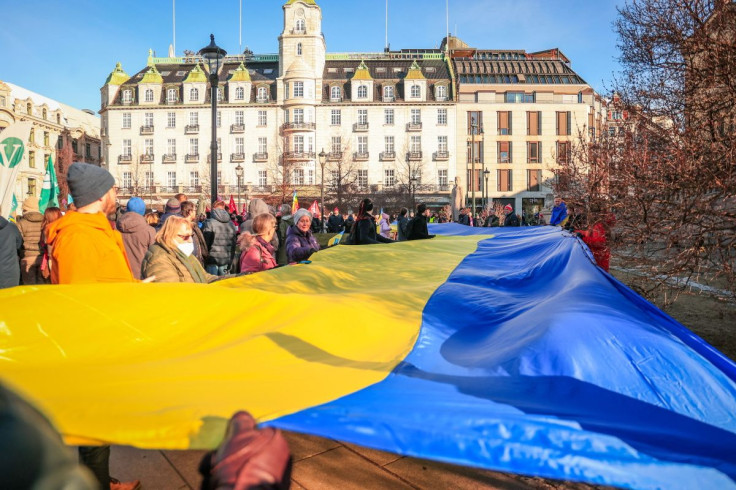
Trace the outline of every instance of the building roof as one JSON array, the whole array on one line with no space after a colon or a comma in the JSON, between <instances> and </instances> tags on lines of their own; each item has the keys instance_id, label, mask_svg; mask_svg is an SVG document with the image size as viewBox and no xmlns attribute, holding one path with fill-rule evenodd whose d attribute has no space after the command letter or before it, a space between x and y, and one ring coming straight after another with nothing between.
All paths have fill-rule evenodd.
<instances>
[{"instance_id":1,"label":"building roof","mask_svg":"<svg viewBox=\"0 0 736 490\"><path fill-rule=\"evenodd\" d=\"M156 68L153 64L146 72L142 78L139 83L150 83L154 84L163 82L163 78Z\"/></svg>"},{"instance_id":2,"label":"building roof","mask_svg":"<svg viewBox=\"0 0 736 490\"><path fill-rule=\"evenodd\" d=\"M237 67L228 80L228 81L233 82L251 82L250 72L245 68L244 64L241 62L239 66Z\"/></svg>"},{"instance_id":3,"label":"building roof","mask_svg":"<svg viewBox=\"0 0 736 490\"><path fill-rule=\"evenodd\" d=\"M121 85L130 78L123 70L120 62L117 62L115 68L108 76L105 82L105 85L109 84L112 85Z\"/></svg>"},{"instance_id":4,"label":"building roof","mask_svg":"<svg viewBox=\"0 0 736 490\"><path fill-rule=\"evenodd\" d=\"M454 70L459 83L489 84L496 83L563 84L587 84L569 65L566 57L557 50L552 50L528 54L523 51L494 51L484 50L475 52L472 57L454 57L452 61Z\"/></svg>"},{"instance_id":5,"label":"building roof","mask_svg":"<svg viewBox=\"0 0 736 490\"><path fill-rule=\"evenodd\" d=\"M374 80L393 80L398 82L406 77L415 63L425 78L431 80L450 80L450 75L446 61L439 59L418 60L406 59L382 58L384 59L350 60L326 60L323 80L346 80L353 79L354 74L364 65L369 77Z\"/></svg>"},{"instance_id":6,"label":"building roof","mask_svg":"<svg viewBox=\"0 0 736 490\"><path fill-rule=\"evenodd\" d=\"M60 105L64 115L65 127L72 129L79 128L86 134L94 138L100 139L101 119L99 116L91 114L85 111L61 103Z\"/></svg>"},{"instance_id":7,"label":"building roof","mask_svg":"<svg viewBox=\"0 0 736 490\"><path fill-rule=\"evenodd\" d=\"M364 61L362 59L360 65L356 69L354 74L351 80L372 80L370 73Z\"/></svg>"},{"instance_id":8,"label":"building roof","mask_svg":"<svg viewBox=\"0 0 736 490\"><path fill-rule=\"evenodd\" d=\"M25 100L30 99L36 107L45 104L49 110L57 110L61 108L59 102L9 82L5 82L11 90L10 95L10 99Z\"/></svg>"},{"instance_id":9,"label":"building roof","mask_svg":"<svg viewBox=\"0 0 736 490\"><path fill-rule=\"evenodd\" d=\"M423 80L427 78L423 74L421 69L415 60L410 67L405 79L414 80Z\"/></svg>"},{"instance_id":10,"label":"building roof","mask_svg":"<svg viewBox=\"0 0 736 490\"><path fill-rule=\"evenodd\" d=\"M190 70L188 76L182 81L187 82L207 83L207 76L197 62L194 67Z\"/></svg>"},{"instance_id":11,"label":"building roof","mask_svg":"<svg viewBox=\"0 0 736 490\"><path fill-rule=\"evenodd\" d=\"M288 0L286 4L286 5L290 5L299 2L301 2L308 5L317 5L315 1L316 0Z\"/></svg>"}]
</instances>

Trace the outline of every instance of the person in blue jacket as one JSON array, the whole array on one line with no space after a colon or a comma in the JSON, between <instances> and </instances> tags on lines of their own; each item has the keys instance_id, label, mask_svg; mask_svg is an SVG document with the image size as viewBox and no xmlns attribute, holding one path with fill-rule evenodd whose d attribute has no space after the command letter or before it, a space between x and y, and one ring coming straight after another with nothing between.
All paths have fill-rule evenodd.
<instances>
[{"instance_id":1,"label":"person in blue jacket","mask_svg":"<svg viewBox=\"0 0 736 490\"><path fill-rule=\"evenodd\" d=\"M553 207L549 223L549 225L556 226L564 226L567 221L568 217L567 208L565 203L558 195L554 199L554 207Z\"/></svg>"}]
</instances>

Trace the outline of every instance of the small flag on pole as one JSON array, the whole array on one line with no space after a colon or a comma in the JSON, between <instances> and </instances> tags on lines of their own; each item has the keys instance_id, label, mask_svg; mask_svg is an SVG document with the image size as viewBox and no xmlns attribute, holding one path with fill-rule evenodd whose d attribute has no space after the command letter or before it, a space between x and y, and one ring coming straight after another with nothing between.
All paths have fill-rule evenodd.
<instances>
[{"instance_id":1,"label":"small flag on pole","mask_svg":"<svg viewBox=\"0 0 736 490\"><path fill-rule=\"evenodd\" d=\"M48 206L59 207L59 190L57 178L51 155L49 155L41 193L39 203L39 210L42 214Z\"/></svg>"},{"instance_id":2,"label":"small flag on pole","mask_svg":"<svg viewBox=\"0 0 736 490\"><path fill-rule=\"evenodd\" d=\"M16 211L18 207L18 202L16 197L14 193L13 193L12 197L11 206L9 217L9 221L15 222L16 212Z\"/></svg>"},{"instance_id":3,"label":"small flag on pole","mask_svg":"<svg viewBox=\"0 0 736 490\"><path fill-rule=\"evenodd\" d=\"M236 213L237 211L237 207L234 199L232 193L230 198L229 205L229 212L232 213Z\"/></svg>"},{"instance_id":4,"label":"small flag on pole","mask_svg":"<svg viewBox=\"0 0 736 490\"><path fill-rule=\"evenodd\" d=\"M295 190L294 189L291 210L292 216L299 208L299 203L297 197L297 191Z\"/></svg>"},{"instance_id":5,"label":"small flag on pole","mask_svg":"<svg viewBox=\"0 0 736 490\"><path fill-rule=\"evenodd\" d=\"M319 201L315 200L314 201L308 210L313 216L317 216L320 215L319 207L318 202Z\"/></svg>"}]
</instances>

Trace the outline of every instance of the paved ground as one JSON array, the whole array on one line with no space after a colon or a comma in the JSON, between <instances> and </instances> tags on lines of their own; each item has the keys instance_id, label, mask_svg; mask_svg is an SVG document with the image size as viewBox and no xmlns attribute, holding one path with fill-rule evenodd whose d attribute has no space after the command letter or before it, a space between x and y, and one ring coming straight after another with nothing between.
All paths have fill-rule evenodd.
<instances>
[{"instance_id":1,"label":"paved ground","mask_svg":"<svg viewBox=\"0 0 736 490\"><path fill-rule=\"evenodd\" d=\"M368 449L323 438L286 432L294 460L292 479L292 488L297 490L330 489L414 489L418 488L461 489L497 488L501 489L560 488L592 488L584 485L517 476L403 457L394 454ZM111 475L123 481L140 479L144 490L175 490L198 489L201 481L197 468L204 451L170 451L142 450L121 446L113 446L111 460Z\"/></svg>"}]
</instances>

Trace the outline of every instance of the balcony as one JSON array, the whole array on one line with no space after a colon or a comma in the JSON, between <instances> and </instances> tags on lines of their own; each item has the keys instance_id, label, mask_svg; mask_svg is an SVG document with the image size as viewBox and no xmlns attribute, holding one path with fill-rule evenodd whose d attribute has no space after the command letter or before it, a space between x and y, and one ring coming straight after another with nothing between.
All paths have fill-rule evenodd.
<instances>
[{"instance_id":1,"label":"balcony","mask_svg":"<svg viewBox=\"0 0 736 490\"><path fill-rule=\"evenodd\" d=\"M268 153L266 152L259 152L253 154L253 161L256 162L264 162L268 160Z\"/></svg>"},{"instance_id":2,"label":"balcony","mask_svg":"<svg viewBox=\"0 0 736 490\"><path fill-rule=\"evenodd\" d=\"M334 102L338 103L343 101L343 97L341 96L339 97L330 97L330 102Z\"/></svg>"},{"instance_id":3,"label":"balcony","mask_svg":"<svg viewBox=\"0 0 736 490\"><path fill-rule=\"evenodd\" d=\"M438 151L433 154L433 160L436 161L440 161L449 160L449 152L447 151Z\"/></svg>"},{"instance_id":4,"label":"balcony","mask_svg":"<svg viewBox=\"0 0 736 490\"><path fill-rule=\"evenodd\" d=\"M132 161L132 155L128 154L122 154L124 155L119 155L118 160L119 164L130 164Z\"/></svg>"},{"instance_id":5,"label":"balcony","mask_svg":"<svg viewBox=\"0 0 736 490\"><path fill-rule=\"evenodd\" d=\"M267 97L256 97L256 103L268 103L270 99Z\"/></svg>"},{"instance_id":6,"label":"balcony","mask_svg":"<svg viewBox=\"0 0 736 490\"><path fill-rule=\"evenodd\" d=\"M369 129L369 125L366 121L365 123L354 123L353 127L353 131L356 132L367 132Z\"/></svg>"},{"instance_id":7,"label":"balcony","mask_svg":"<svg viewBox=\"0 0 736 490\"><path fill-rule=\"evenodd\" d=\"M141 155L140 159L141 163L153 163L154 159L154 154L152 153L148 153Z\"/></svg>"},{"instance_id":8,"label":"balcony","mask_svg":"<svg viewBox=\"0 0 736 490\"><path fill-rule=\"evenodd\" d=\"M197 134L199 131L199 125L186 125L185 128L185 134Z\"/></svg>"},{"instance_id":9,"label":"balcony","mask_svg":"<svg viewBox=\"0 0 736 490\"><path fill-rule=\"evenodd\" d=\"M167 97L166 101L166 105L173 105L178 103L179 102L178 97L174 97L170 98Z\"/></svg>"},{"instance_id":10,"label":"balcony","mask_svg":"<svg viewBox=\"0 0 736 490\"><path fill-rule=\"evenodd\" d=\"M199 155L200 154L197 153L193 154L187 154L185 157L185 163L198 163L199 161Z\"/></svg>"},{"instance_id":11,"label":"balcony","mask_svg":"<svg viewBox=\"0 0 736 490\"><path fill-rule=\"evenodd\" d=\"M235 134L244 133L245 129L245 128L244 124L232 124L230 128L230 130L231 134Z\"/></svg>"},{"instance_id":12,"label":"balcony","mask_svg":"<svg viewBox=\"0 0 736 490\"><path fill-rule=\"evenodd\" d=\"M420 122L413 122L407 123L406 128L407 132L412 132L421 131L422 129L422 123Z\"/></svg>"},{"instance_id":13,"label":"balcony","mask_svg":"<svg viewBox=\"0 0 736 490\"><path fill-rule=\"evenodd\" d=\"M382 161L388 161L395 160L397 154L393 151L387 152L389 151L385 151L380 153L379 158Z\"/></svg>"},{"instance_id":14,"label":"balcony","mask_svg":"<svg viewBox=\"0 0 736 490\"><path fill-rule=\"evenodd\" d=\"M313 152L302 152L293 151L289 152L284 152L283 155L285 159L292 160L305 160L314 159L317 155Z\"/></svg>"},{"instance_id":15,"label":"balcony","mask_svg":"<svg viewBox=\"0 0 736 490\"><path fill-rule=\"evenodd\" d=\"M198 185L193 185L195 186L188 186L183 188L183 192L187 194L197 194L202 192L202 186Z\"/></svg>"},{"instance_id":16,"label":"balcony","mask_svg":"<svg viewBox=\"0 0 736 490\"><path fill-rule=\"evenodd\" d=\"M232 153L230 157L230 161L233 162L243 162L245 161L245 157L244 153Z\"/></svg>"},{"instance_id":17,"label":"balcony","mask_svg":"<svg viewBox=\"0 0 736 490\"><path fill-rule=\"evenodd\" d=\"M163 157L163 163L175 163L176 161L176 154L174 153L172 154L164 154Z\"/></svg>"},{"instance_id":18,"label":"balcony","mask_svg":"<svg viewBox=\"0 0 736 490\"><path fill-rule=\"evenodd\" d=\"M383 100L384 103L388 103L396 101L394 96L383 96L382 100Z\"/></svg>"},{"instance_id":19,"label":"balcony","mask_svg":"<svg viewBox=\"0 0 736 490\"><path fill-rule=\"evenodd\" d=\"M222 153L217 153L217 161L218 163L222 161ZM211 163L211 155L208 155L207 160L208 163Z\"/></svg>"},{"instance_id":20,"label":"balcony","mask_svg":"<svg viewBox=\"0 0 736 490\"><path fill-rule=\"evenodd\" d=\"M140 134L143 135L150 135L154 133L154 126L152 125L145 125L140 127Z\"/></svg>"},{"instance_id":21,"label":"balcony","mask_svg":"<svg viewBox=\"0 0 736 490\"><path fill-rule=\"evenodd\" d=\"M342 160L343 156L343 152L331 152L327 154L327 160L334 161L338 161Z\"/></svg>"},{"instance_id":22,"label":"balcony","mask_svg":"<svg viewBox=\"0 0 736 490\"><path fill-rule=\"evenodd\" d=\"M128 196L133 195L133 188L129 186L127 187L119 187L117 190L117 195L120 196Z\"/></svg>"},{"instance_id":23,"label":"balcony","mask_svg":"<svg viewBox=\"0 0 736 490\"><path fill-rule=\"evenodd\" d=\"M366 152L355 152L353 156L354 160L359 161L365 161L369 159L369 152L365 151Z\"/></svg>"},{"instance_id":24,"label":"balcony","mask_svg":"<svg viewBox=\"0 0 736 490\"><path fill-rule=\"evenodd\" d=\"M448 100L448 97L446 96L436 96L435 100L438 102L444 102Z\"/></svg>"},{"instance_id":25,"label":"balcony","mask_svg":"<svg viewBox=\"0 0 736 490\"><path fill-rule=\"evenodd\" d=\"M316 123L310 122L293 122L291 123L283 123L282 129L291 131L298 130L316 130Z\"/></svg>"},{"instance_id":26,"label":"balcony","mask_svg":"<svg viewBox=\"0 0 736 490\"><path fill-rule=\"evenodd\" d=\"M407 153L407 159L411 161L423 160L422 159L423 154L422 151L411 151Z\"/></svg>"}]
</instances>

